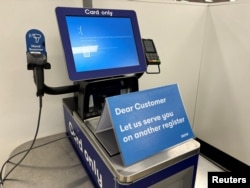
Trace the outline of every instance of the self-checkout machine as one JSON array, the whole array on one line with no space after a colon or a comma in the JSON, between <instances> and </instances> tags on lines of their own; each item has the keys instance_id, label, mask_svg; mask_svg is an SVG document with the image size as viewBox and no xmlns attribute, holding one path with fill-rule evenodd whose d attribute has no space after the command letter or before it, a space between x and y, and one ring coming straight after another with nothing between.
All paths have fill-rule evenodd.
<instances>
[{"instance_id":1,"label":"self-checkout machine","mask_svg":"<svg viewBox=\"0 0 250 188\"><path fill-rule=\"evenodd\" d=\"M57 7L56 13L70 79L74 81L74 85L54 89L46 86L42 81L42 93L59 94L74 92L74 96L63 99L63 103L66 131L73 146L94 185L101 188L122 187L152 187L189 188L194 187L200 144L195 140L183 106L177 84L139 91L138 80L144 72L155 74L160 72L160 62L152 40L142 40L140 34L135 11L128 10L94 9ZM32 58L29 59L30 70L34 70L34 77L36 78L41 74L37 74L45 68L46 60L37 55L32 54ZM158 66L158 72L147 72L147 65L154 65ZM32 63L37 61L42 62L42 66ZM34 79L38 87L38 79Z\"/></svg>"}]
</instances>

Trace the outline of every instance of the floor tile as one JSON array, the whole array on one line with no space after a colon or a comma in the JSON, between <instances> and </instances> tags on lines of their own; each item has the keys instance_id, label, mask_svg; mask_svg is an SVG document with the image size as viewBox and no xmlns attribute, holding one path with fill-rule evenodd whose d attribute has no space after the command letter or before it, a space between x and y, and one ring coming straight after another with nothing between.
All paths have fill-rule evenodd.
<instances>
[{"instance_id":1,"label":"floor tile","mask_svg":"<svg viewBox=\"0 0 250 188\"><path fill-rule=\"evenodd\" d=\"M199 158L197 172L196 177L195 188L207 188L207 180L208 172L216 172L225 171L223 170L208 160L202 156L200 154Z\"/></svg>"}]
</instances>

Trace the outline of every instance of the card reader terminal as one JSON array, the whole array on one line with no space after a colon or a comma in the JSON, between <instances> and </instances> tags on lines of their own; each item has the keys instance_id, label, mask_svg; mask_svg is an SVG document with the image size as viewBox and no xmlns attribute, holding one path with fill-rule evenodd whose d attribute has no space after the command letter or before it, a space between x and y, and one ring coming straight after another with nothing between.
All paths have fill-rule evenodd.
<instances>
[{"instance_id":1,"label":"card reader terminal","mask_svg":"<svg viewBox=\"0 0 250 188\"><path fill-rule=\"evenodd\" d=\"M158 64L156 65L160 64L160 60L153 41L152 39L142 39L145 52L145 54L146 60L148 65L153 64Z\"/></svg>"}]
</instances>

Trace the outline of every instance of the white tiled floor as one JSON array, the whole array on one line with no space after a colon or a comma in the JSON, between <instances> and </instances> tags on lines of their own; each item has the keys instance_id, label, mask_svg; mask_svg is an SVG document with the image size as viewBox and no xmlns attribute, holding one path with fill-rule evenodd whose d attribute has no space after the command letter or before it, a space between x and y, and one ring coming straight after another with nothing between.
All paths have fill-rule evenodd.
<instances>
[{"instance_id":1,"label":"white tiled floor","mask_svg":"<svg viewBox=\"0 0 250 188\"><path fill-rule=\"evenodd\" d=\"M195 186L195 188L207 188L207 176L208 172L223 171L223 170L214 164L209 161L205 158L201 156L199 156L199 158L197 172Z\"/></svg>"}]
</instances>

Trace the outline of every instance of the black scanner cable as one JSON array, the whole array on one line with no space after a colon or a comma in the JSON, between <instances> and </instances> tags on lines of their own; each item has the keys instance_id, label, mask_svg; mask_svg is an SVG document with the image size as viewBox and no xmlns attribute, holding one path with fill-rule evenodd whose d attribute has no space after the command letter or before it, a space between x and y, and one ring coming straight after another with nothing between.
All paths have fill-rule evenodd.
<instances>
[{"instance_id":1,"label":"black scanner cable","mask_svg":"<svg viewBox=\"0 0 250 188\"><path fill-rule=\"evenodd\" d=\"M40 126L40 122L42 109L42 96L40 96L39 99L39 110L37 126L35 134L32 142L29 148L29 149L26 150L26 152L22 158L8 171L10 172L7 172L5 176L3 176L3 172L4 168L7 164L8 162L9 164L10 160L16 156L18 155L14 155L7 160L3 165L0 172L0 183L3 187L4 182L6 181L8 177L13 171L17 166L19 166L26 157L29 154L33 147L36 141Z\"/></svg>"},{"instance_id":2,"label":"black scanner cable","mask_svg":"<svg viewBox=\"0 0 250 188\"><path fill-rule=\"evenodd\" d=\"M52 143L59 141L63 139L70 138L70 137L74 138L76 136L68 136L68 135L52 140L47 142L40 145L34 146L35 142L36 142L38 133L39 131L42 108L42 97L39 98L40 102L39 113L37 127L35 135L33 140L29 148L25 150L19 152L13 155L2 165L0 173L0 185L3 187L4 182L11 179L6 178L14 171L14 170L17 166L18 167L27 156L30 152L31 150L39 148ZM4 167L9 163L15 165L4 177L3 175ZM11 160L16 157L24 153L26 154L16 163L12 162Z\"/></svg>"}]
</instances>

